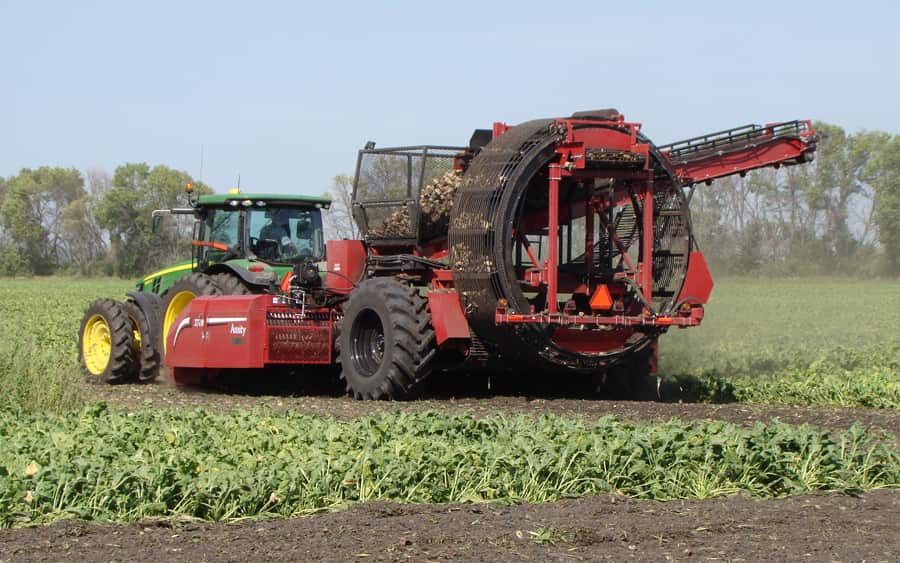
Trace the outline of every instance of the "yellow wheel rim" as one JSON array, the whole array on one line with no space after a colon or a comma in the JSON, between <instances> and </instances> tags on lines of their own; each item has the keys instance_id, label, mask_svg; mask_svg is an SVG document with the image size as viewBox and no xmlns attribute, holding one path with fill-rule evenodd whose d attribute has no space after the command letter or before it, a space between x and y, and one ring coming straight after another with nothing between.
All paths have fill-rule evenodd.
<instances>
[{"instance_id":1,"label":"yellow wheel rim","mask_svg":"<svg viewBox=\"0 0 900 563\"><path fill-rule=\"evenodd\" d=\"M140 354L141 350L141 335L140 328L136 320L137 319L129 318L132 330L134 347L137 353Z\"/></svg>"},{"instance_id":2,"label":"yellow wheel rim","mask_svg":"<svg viewBox=\"0 0 900 563\"><path fill-rule=\"evenodd\" d=\"M193 292L185 290L180 292L173 296L165 312L163 326L163 349L167 352L167 345L168 335L172 326L179 315L196 296Z\"/></svg>"},{"instance_id":3,"label":"yellow wheel rim","mask_svg":"<svg viewBox=\"0 0 900 563\"><path fill-rule=\"evenodd\" d=\"M82 352L86 368L91 374L99 376L106 370L111 354L111 332L107 321L101 314L95 314L89 318L85 325L82 340Z\"/></svg>"}]
</instances>

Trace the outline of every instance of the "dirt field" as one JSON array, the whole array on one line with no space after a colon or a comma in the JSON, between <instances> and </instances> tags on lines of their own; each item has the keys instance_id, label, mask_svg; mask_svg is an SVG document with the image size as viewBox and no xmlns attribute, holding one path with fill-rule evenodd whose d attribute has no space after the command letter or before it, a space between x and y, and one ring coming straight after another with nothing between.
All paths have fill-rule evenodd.
<instances>
[{"instance_id":1,"label":"dirt field","mask_svg":"<svg viewBox=\"0 0 900 563\"><path fill-rule=\"evenodd\" d=\"M346 419L386 412L410 412L433 411L451 414L469 413L475 416L488 416L500 413L512 415L520 414L538 416L547 412L591 421L608 414L630 421L663 421L675 417L685 420L722 420L744 425L776 419L791 424L808 424L836 430L847 429L856 422L871 430L886 430L900 437L900 412L885 409L733 404L710 404L679 402L676 390L660 390L667 401L650 400L657 392L655 388L647 389L644 395L648 400L612 400L598 395L588 398L583 394L537 389L528 394L517 394L471 386L451 396L440 386L414 401L404 402L355 401L345 397L328 377L312 381L310 388L300 389L290 381L268 379L253 385L232 382L215 388L175 389L162 376L158 382L147 385L123 385L83 384L84 392L93 399L107 401L113 408L136 409L148 406L176 408L202 407L214 411L260 407Z\"/></svg>"},{"instance_id":2,"label":"dirt field","mask_svg":"<svg viewBox=\"0 0 900 563\"><path fill-rule=\"evenodd\" d=\"M653 502L601 496L534 505L402 505L380 502L362 504L345 511L294 519L214 524L192 521L147 521L126 525L100 525L77 521L0 531L0 562L62 560L107 561L155 560L186 561L307 560L361 561L446 560L502 561L542 560L849 560L898 561L900 554L900 491L872 491L861 495L817 495L760 501L741 497L696 501ZM900 434L900 412L883 410L726 404L716 405L652 401L621 401L579 398L554 391L517 395L471 388L454 398L438 390L416 401L403 403L361 402L345 398L333 385L299 390L281 382L263 387L231 384L217 389L177 390L163 381L156 384L115 386L84 384L84 392L124 410L152 407L204 407L215 411L259 407L349 418L390 411L434 411L488 416L498 413L536 415L548 412L591 420L608 414L635 421L718 419L745 425L776 418L785 422L809 424L839 430L858 422L871 429Z\"/></svg>"},{"instance_id":3,"label":"dirt field","mask_svg":"<svg viewBox=\"0 0 900 563\"><path fill-rule=\"evenodd\" d=\"M605 496L510 507L493 505L399 505L380 502L360 505L346 511L296 519L245 522L215 525L196 522L146 521L128 525L106 526L74 521L14 530L0 530L0 562L53 560L108 561L156 560L175 561L260 561L265 560L328 561L571 561L622 560L845 561L849 560L896 561L900 555L900 491L874 491L861 496L819 495L760 501L739 497L701 501L652 502Z\"/></svg>"}]
</instances>

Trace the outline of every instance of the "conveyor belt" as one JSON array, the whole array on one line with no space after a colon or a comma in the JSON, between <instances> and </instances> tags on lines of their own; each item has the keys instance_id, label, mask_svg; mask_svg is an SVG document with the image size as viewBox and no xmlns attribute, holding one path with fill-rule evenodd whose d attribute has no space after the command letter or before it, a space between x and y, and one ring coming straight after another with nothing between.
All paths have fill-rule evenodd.
<instances>
[{"instance_id":1,"label":"conveyor belt","mask_svg":"<svg viewBox=\"0 0 900 563\"><path fill-rule=\"evenodd\" d=\"M730 154L760 144L783 138L799 138L810 130L807 121L791 121L763 126L752 124L725 130L664 145L657 147L662 151L667 153L670 161L681 164L703 159L715 155Z\"/></svg>"}]
</instances>

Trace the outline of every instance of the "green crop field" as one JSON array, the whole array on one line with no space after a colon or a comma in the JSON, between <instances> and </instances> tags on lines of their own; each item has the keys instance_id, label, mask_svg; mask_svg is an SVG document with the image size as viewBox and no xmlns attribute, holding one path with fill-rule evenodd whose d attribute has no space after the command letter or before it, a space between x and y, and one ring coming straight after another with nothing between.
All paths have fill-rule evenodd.
<instances>
[{"instance_id":1,"label":"green crop field","mask_svg":"<svg viewBox=\"0 0 900 563\"><path fill-rule=\"evenodd\" d=\"M0 403L10 403L27 410L58 410L80 405L82 398L77 383L83 380L77 361L77 348L78 332L83 312L92 300L103 297L122 299L133 284L122 280L106 278L98 279L33 278L0 281L0 305L5 321L0 327Z\"/></svg>"},{"instance_id":2,"label":"green crop field","mask_svg":"<svg viewBox=\"0 0 900 563\"><path fill-rule=\"evenodd\" d=\"M900 408L900 341L896 328L900 322L900 282L893 280L859 280L814 278L798 280L750 280L728 279L717 282L702 325L694 329L674 330L662 337L660 347L660 367L663 374L674 377L695 388L700 397L710 400L779 403L802 405L822 404Z\"/></svg>"},{"instance_id":3,"label":"green crop field","mask_svg":"<svg viewBox=\"0 0 900 563\"><path fill-rule=\"evenodd\" d=\"M376 498L405 502L542 501L612 491L641 499L702 498L740 493L766 498L816 490L851 491L900 487L900 465L895 436L872 434L855 427L842 433L774 422L747 427L718 422L625 423L608 417L591 424L556 416L476 418L433 413L378 415L348 421L259 410L213 414L200 410L122 409L91 401L92 385L85 385L76 360L77 333L83 309L96 297L122 297L131 284L120 280L20 279L0 281L0 304L5 322L0 327L0 527L69 517L127 522L147 516L186 515L210 520L307 514ZM863 406L892 410L900 407L900 348L894 327L900 322L900 286L895 282L818 279L801 281L725 280L718 284L702 328L672 331L661 340L661 374L703 401Z\"/></svg>"},{"instance_id":4,"label":"green crop field","mask_svg":"<svg viewBox=\"0 0 900 563\"><path fill-rule=\"evenodd\" d=\"M798 280L722 280L717 283L702 327L671 331L660 339L660 369L665 378L674 379L700 400L900 408L900 341L895 330L900 323L900 283L892 280L854 280L825 278ZM0 326L0 401L12 401L25 409L50 410L76 405L82 400L74 384L81 380L76 358L77 333L83 310L95 297L123 297L131 282L106 279L35 279L0 280L0 305L7 321Z\"/></svg>"},{"instance_id":5,"label":"green crop field","mask_svg":"<svg viewBox=\"0 0 900 563\"><path fill-rule=\"evenodd\" d=\"M256 411L215 415L200 411L146 411L128 414L111 413L102 405L63 415L18 416L0 410L0 526L70 517L122 521L161 515L186 515L211 520L258 516L291 516L338 508L354 502L379 499L400 502L539 502L609 492L650 499L705 498L742 492L763 498L818 490L857 491L896 486L900 479L900 455L856 427L835 437L811 427L775 423L744 428L721 422L632 425L607 417L592 425L555 416L477 419L467 416L391 414L340 422L327 418Z\"/></svg>"}]
</instances>

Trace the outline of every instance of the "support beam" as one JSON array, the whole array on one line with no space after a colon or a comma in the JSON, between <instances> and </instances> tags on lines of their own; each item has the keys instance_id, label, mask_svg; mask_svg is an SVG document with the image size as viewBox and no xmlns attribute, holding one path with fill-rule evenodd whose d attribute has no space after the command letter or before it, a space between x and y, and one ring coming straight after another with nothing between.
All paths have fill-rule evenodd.
<instances>
[{"instance_id":1,"label":"support beam","mask_svg":"<svg viewBox=\"0 0 900 563\"><path fill-rule=\"evenodd\" d=\"M584 256L585 268L585 273L588 289L588 295L591 295L593 291L591 276L593 269L594 226L594 219L595 211L592 198L586 206L585 223L585 252Z\"/></svg>"},{"instance_id":2,"label":"support beam","mask_svg":"<svg viewBox=\"0 0 900 563\"><path fill-rule=\"evenodd\" d=\"M559 255L558 257L559 244L558 240L559 194L559 186L561 178L561 168L559 164L549 164L549 173L548 238L549 256L545 270L547 275L548 290L547 295L547 307L550 314L555 314L558 308L557 297Z\"/></svg>"}]
</instances>

